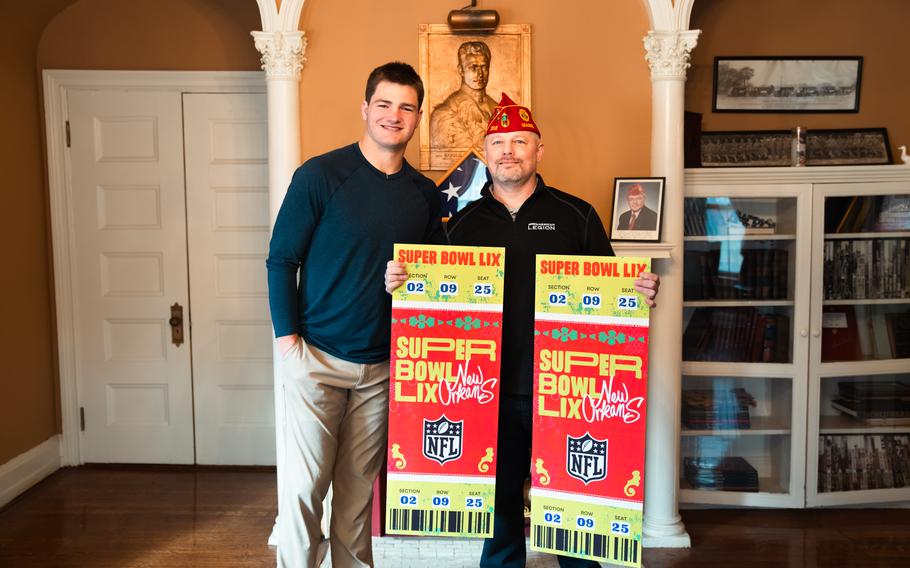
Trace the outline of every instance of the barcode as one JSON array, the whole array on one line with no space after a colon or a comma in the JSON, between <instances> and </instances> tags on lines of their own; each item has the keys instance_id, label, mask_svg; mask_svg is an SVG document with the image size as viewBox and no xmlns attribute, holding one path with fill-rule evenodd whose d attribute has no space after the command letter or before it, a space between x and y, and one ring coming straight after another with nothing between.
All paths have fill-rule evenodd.
<instances>
[{"instance_id":1,"label":"barcode","mask_svg":"<svg viewBox=\"0 0 910 568\"><path fill-rule=\"evenodd\" d=\"M540 548L601 559L627 563L638 564L640 553L640 542L630 538L624 538L587 532L535 525L533 546Z\"/></svg>"},{"instance_id":2,"label":"barcode","mask_svg":"<svg viewBox=\"0 0 910 568\"><path fill-rule=\"evenodd\" d=\"M387 529L391 531L405 531L424 532L436 534L445 533L485 536L492 536L491 530L492 514L488 512L473 512L409 509L399 509L391 508L389 512Z\"/></svg>"}]
</instances>

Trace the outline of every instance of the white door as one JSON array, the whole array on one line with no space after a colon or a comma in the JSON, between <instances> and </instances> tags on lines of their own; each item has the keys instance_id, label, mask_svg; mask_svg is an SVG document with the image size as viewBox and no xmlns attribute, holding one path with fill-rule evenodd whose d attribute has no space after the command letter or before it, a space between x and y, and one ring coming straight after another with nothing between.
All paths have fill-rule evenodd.
<instances>
[{"instance_id":1,"label":"white door","mask_svg":"<svg viewBox=\"0 0 910 568\"><path fill-rule=\"evenodd\" d=\"M269 234L266 100L263 94L183 94L189 257L190 300L197 463L206 464L275 464L274 400L272 370L272 333L269 319L265 265Z\"/></svg>"},{"instance_id":2,"label":"white door","mask_svg":"<svg viewBox=\"0 0 910 568\"><path fill-rule=\"evenodd\" d=\"M194 463L189 336L179 347L171 341L171 304L188 307L184 182L180 94L175 92L70 91L67 100L71 137L70 159L75 287L76 342L80 403L84 411L82 458L85 462L168 463Z\"/></svg>"}]
</instances>

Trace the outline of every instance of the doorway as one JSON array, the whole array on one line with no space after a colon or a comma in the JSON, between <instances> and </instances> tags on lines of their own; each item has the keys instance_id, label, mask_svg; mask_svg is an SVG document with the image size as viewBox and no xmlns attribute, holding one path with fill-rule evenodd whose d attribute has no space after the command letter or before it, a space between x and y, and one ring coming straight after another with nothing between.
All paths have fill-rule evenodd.
<instances>
[{"instance_id":1,"label":"doorway","mask_svg":"<svg viewBox=\"0 0 910 568\"><path fill-rule=\"evenodd\" d=\"M266 106L261 73L59 72L45 72L55 265L64 424L64 462L151 463L241 465L275 464L274 404L270 327L264 264L268 241L268 196ZM60 119L64 133L51 133L55 117ZM63 176L55 186L55 172ZM58 83L47 89L49 78Z\"/></svg>"}]
</instances>

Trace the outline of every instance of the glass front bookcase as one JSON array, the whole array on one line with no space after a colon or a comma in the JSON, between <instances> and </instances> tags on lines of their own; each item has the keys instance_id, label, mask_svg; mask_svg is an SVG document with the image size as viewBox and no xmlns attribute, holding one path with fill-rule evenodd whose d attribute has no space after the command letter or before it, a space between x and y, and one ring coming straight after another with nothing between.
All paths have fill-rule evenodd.
<instances>
[{"instance_id":1,"label":"glass front bookcase","mask_svg":"<svg viewBox=\"0 0 910 568\"><path fill-rule=\"evenodd\" d=\"M836 505L910 500L910 182L867 184L835 184L816 186L814 193L814 246L820 250L813 260L813 296L821 299L813 304L807 471L807 504L812 505Z\"/></svg>"},{"instance_id":2,"label":"glass front bookcase","mask_svg":"<svg viewBox=\"0 0 910 568\"><path fill-rule=\"evenodd\" d=\"M735 186L688 186L685 207L683 318L683 369L681 403L680 501L711 504L801 507L804 503L804 477L806 378L808 332L811 185Z\"/></svg>"}]
</instances>

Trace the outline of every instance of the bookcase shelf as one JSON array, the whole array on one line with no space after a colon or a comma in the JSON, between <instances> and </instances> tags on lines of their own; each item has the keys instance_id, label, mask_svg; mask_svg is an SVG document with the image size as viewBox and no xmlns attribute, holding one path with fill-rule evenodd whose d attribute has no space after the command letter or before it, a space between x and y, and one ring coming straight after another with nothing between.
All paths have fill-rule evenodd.
<instances>
[{"instance_id":1,"label":"bookcase shelf","mask_svg":"<svg viewBox=\"0 0 910 568\"><path fill-rule=\"evenodd\" d=\"M752 416L750 420L752 425L747 429L724 429L702 430L688 429L684 427L681 431L681 436L756 436L791 435L789 419L773 416Z\"/></svg>"},{"instance_id":2,"label":"bookcase shelf","mask_svg":"<svg viewBox=\"0 0 910 568\"><path fill-rule=\"evenodd\" d=\"M712 235L706 236L702 235L696 236L685 236L683 241L696 242L708 242L731 241L762 241L781 240L779 241L795 240L796 234L741 234L739 235Z\"/></svg>"},{"instance_id":3,"label":"bookcase shelf","mask_svg":"<svg viewBox=\"0 0 910 568\"><path fill-rule=\"evenodd\" d=\"M901 304L910 304L910 298L882 298L880 299L867 299L837 300L824 300L822 304L826 306L843 305L878 305Z\"/></svg>"},{"instance_id":4,"label":"bookcase shelf","mask_svg":"<svg viewBox=\"0 0 910 568\"><path fill-rule=\"evenodd\" d=\"M755 307L764 306L793 306L794 302L790 300L696 300L683 302L683 307L730 307L751 306Z\"/></svg>"},{"instance_id":5,"label":"bookcase shelf","mask_svg":"<svg viewBox=\"0 0 910 568\"><path fill-rule=\"evenodd\" d=\"M841 415L820 415L819 434L837 434L850 435L873 434L910 434L910 424L899 426L865 426L860 422L849 417Z\"/></svg>"},{"instance_id":6,"label":"bookcase shelf","mask_svg":"<svg viewBox=\"0 0 910 568\"><path fill-rule=\"evenodd\" d=\"M852 233L824 233L824 240L862 240L888 238L910 238L910 231L893 231L889 232L874 232Z\"/></svg>"},{"instance_id":7,"label":"bookcase shelf","mask_svg":"<svg viewBox=\"0 0 910 568\"><path fill-rule=\"evenodd\" d=\"M683 425L681 430L680 501L696 505L806 507L910 501L910 457L910 429L903 416L910 415L910 396L888 395L887 384L910 385L910 280L910 168L885 167L702 169L687 170L684 239ZM714 392L721 397L735 387L754 397L754 406L702 408L693 420L686 391ZM736 491L743 475L753 470L758 474L758 491ZM721 426L748 424L748 429L712 428L712 416L728 416ZM750 227L774 226L773 234L752 234ZM747 228L736 229L737 219ZM863 389L878 392L868 397ZM754 472L748 487L754 489Z\"/></svg>"}]
</instances>

